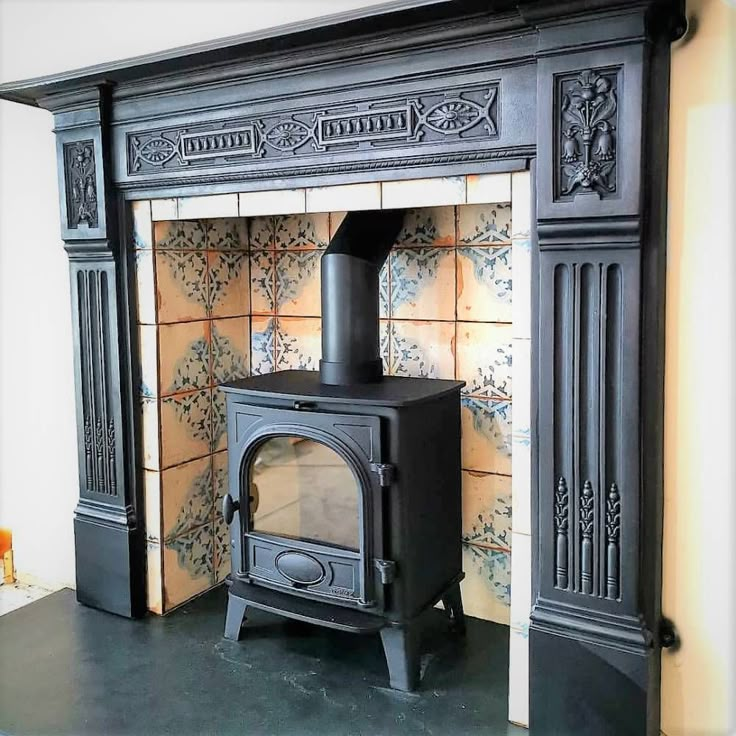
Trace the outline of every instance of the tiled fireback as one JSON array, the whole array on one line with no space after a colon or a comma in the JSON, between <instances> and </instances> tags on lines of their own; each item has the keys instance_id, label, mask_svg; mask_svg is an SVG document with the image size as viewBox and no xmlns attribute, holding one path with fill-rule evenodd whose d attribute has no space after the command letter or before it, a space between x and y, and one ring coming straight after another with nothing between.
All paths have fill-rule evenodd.
<instances>
[{"instance_id":1,"label":"tiled fireback","mask_svg":"<svg viewBox=\"0 0 736 736\"><path fill-rule=\"evenodd\" d=\"M133 204L141 369L141 398L149 573L149 608L161 614L222 580L229 570L227 531L218 509L227 484L224 400L217 385L237 377L294 368L317 370L321 351L320 258L348 208L361 209L363 190L352 204L347 187L338 187L334 207L342 211L259 216L247 198L247 218L157 220L158 203L139 202ZM381 349L387 374L465 380L462 413L464 596L468 614L508 624L510 620L511 550L518 529L512 522L512 446L523 433L512 420L516 384L513 379L517 344L524 339L512 300L512 263L525 242L515 237L516 202L512 217L511 176L452 178L452 201L471 203L411 208L381 275ZM397 182L383 188L383 207L400 206L414 194ZM330 206L329 189L307 190L304 202ZM197 204L179 200L165 209L196 217ZM505 201L478 203L471 193L501 192ZM442 193L408 182L434 205ZM267 212L277 211L276 192L272 198L259 195ZM286 193L284 211L288 211L297 195ZM377 206L380 185L370 190ZM528 231L528 212L519 226Z\"/></svg>"}]
</instances>

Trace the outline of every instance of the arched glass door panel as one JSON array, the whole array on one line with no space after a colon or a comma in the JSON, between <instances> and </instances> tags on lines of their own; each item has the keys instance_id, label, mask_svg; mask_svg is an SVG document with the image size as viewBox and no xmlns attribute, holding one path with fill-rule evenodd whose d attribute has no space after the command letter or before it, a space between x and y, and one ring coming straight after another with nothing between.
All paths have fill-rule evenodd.
<instances>
[{"instance_id":1,"label":"arched glass door panel","mask_svg":"<svg viewBox=\"0 0 736 736\"><path fill-rule=\"evenodd\" d=\"M298 436L281 436L268 439L258 447L249 469L251 504L251 531L337 546L356 551L360 551L360 490L355 476L345 460L331 448L315 440Z\"/></svg>"}]
</instances>

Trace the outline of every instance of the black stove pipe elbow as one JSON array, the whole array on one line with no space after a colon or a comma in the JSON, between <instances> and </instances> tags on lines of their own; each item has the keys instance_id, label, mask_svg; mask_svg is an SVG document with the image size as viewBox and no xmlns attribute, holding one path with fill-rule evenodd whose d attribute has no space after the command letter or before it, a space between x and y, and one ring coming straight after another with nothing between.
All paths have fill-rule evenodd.
<instances>
[{"instance_id":1,"label":"black stove pipe elbow","mask_svg":"<svg viewBox=\"0 0 736 736\"><path fill-rule=\"evenodd\" d=\"M320 379L323 384L344 385L381 381L383 374L379 340L379 273L403 225L404 210L348 212L321 259L322 351L320 366Z\"/></svg>"}]
</instances>

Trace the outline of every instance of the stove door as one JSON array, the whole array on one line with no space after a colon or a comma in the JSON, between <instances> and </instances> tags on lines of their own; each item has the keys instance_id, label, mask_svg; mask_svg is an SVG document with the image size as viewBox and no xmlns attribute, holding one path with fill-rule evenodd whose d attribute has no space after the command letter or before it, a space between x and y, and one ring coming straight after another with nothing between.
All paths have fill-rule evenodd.
<instances>
[{"instance_id":1,"label":"stove door","mask_svg":"<svg viewBox=\"0 0 736 736\"><path fill-rule=\"evenodd\" d=\"M237 487L231 482L231 494L240 498L242 538L242 571L251 579L305 596L331 600L344 605L383 608L383 585L375 585L373 560L376 550L382 550L382 507L384 490L372 469L381 463L381 423L378 417L337 414L317 411L300 411L236 405L232 408L236 445L231 455L231 479L236 479Z\"/></svg>"}]
</instances>

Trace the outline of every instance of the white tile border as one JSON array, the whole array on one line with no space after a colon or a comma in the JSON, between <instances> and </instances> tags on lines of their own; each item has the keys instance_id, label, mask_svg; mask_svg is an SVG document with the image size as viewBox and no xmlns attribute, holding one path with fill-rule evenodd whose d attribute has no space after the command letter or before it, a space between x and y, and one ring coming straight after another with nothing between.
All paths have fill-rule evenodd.
<instances>
[{"instance_id":1,"label":"white tile border","mask_svg":"<svg viewBox=\"0 0 736 736\"><path fill-rule=\"evenodd\" d=\"M300 214L306 212L306 194L305 189L272 190L248 192L239 194L239 216L244 217Z\"/></svg>"},{"instance_id":2,"label":"white tile border","mask_svg":"<svg viewBox=\"0 0 736 736\"><path fill-rule=\"evenodd\" d=\"M384 209L411 208L418 207L462 205L466 203L466 176L461 176L450 177L382 182L382 205Z\"/></svg>"},{"instance_id":3,"label":"white tile border","mask_svg":"<svg viewBox=\"0 0 736 736\"><path fill-rule=\"evenodd\" d=\"M196 197L183 197L177 199L177 215L179 220L226 217L238 217L239 213L238 194L222 194Z\"/></svg>"},{"instance_id":4,"label":"white tile border","mask_svg":"<svg viewBox=\"0 0 736 736\"><path fill-rule=\"evenodd\" d=\"M339 186L307 188L306 193L306 212L325 212L355 210L376 210L381 209L382 197L382 185L376 182L363 184L351 184Z\"/></svg>"},{"instance_id":5,"label":"white tile border","mask_svg":"<svg viewBox=\"0 0 736 736\"><path fill-rule=\"evenodd\" d=\"M496 174L472 175L466 176L467 184L467 204L480 204L503 203L512 201L512 175L508 173Z\"/></svg>"}]
</instances>

